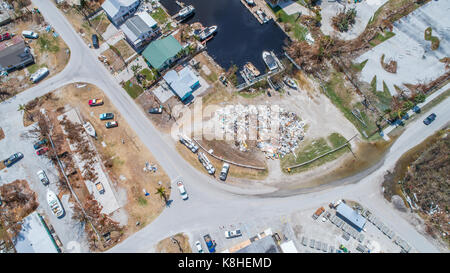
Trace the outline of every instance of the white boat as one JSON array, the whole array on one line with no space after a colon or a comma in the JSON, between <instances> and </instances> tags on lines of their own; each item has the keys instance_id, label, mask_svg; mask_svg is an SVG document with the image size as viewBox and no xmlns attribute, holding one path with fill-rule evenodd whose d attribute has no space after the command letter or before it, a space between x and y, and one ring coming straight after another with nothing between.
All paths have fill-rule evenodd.
<instances>
[{"instance_id":1,"label":"white boat","mask_svg":"<svg viewBox=\"0 0 450 273\"><path fill-rule=\"evenodd\" d=\"M218 27L215 25L210 27L209 27L205 29L200 33L199 38L202 40L204 40L211 36L216 32Z\"/></svg>"},{"instance_id":2,"label":"white boat","mask_svg":"<svg viewBox=\"0 0 450 273\"><path fill-rule=\"evenodd\" d=\"M192 14L195 10L195 9L192 5L188 5L190 6L185 7L179 11L178 16L183 19L184 18L186 18Z\"/></svg>"},{"instance_id":3,"label":"white boat","mask_svg":"<svg viewBox=\"0 0 450 273\"><path fill-rule=\"evenodd\" d=\"M49 190L47 192L47 201L54 215L59 218L60 217L64 215L64 210L62 205L59 199L55 193L53 191Z\"/></svg>"},{"instance_id":4,"label":"white boat","mask_svg":"<svg viewBox=\"0 0 450 273\"><path fill-rule=\"evenodd\" d=\"M95 130L92 125L89 121L88 121L84 123L83 126L86 132L86 133L90 135L96 139L97 139L97 135Z\"/></svg>"},{"instance_id":5,"label":"white boat","mask_svg":"<svg viewBox=\"0 0 450 273\"><path fill-rule=\"evenodd\" d=\"M267 51L263 51L262 56L264 61L269 69L272 71L278 68L278 65L275 59L271 53Z\"/></svg>"},{"instance_id":6,"label":"white boat","mask_svg":"<svg viewBox=\"0 0 450 273\"><path fill-rule=\"evenodd\" d=\"M246 3L250 6L254 6L255 4L256 3L252 0L245 0Z\"/></svg>"},{"instance_id":7,"label":"white boat","mask_svg":"<svg viewBox=\"0 0 450 273\"><path fill-rule=\"evenodd\" d=\"M287 85L292 88L294 89L298 89L296 88L298 87L296 81L289 77L285 77L284 80L284 81L286 84Z\"/></svg>"}]
</instances>

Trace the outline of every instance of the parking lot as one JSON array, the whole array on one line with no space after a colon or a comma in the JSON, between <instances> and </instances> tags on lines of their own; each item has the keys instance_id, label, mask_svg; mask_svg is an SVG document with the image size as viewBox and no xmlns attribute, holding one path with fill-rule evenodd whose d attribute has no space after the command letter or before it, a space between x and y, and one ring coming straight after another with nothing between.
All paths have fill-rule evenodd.
<instances>
[{"instance_id":1,"label":"parking lot","mask_svg":"<svg viewBox=\"0 0 450 273\"><path fill-rule=\"evenodd\" d=\"M195 241L200 241L204 252L209 253L203 236L209 234L216 244L216 252L221 252L239 244L264 231L270 229L272 233L278 233L282 243L292 240L299 253L325 253L346 252L341 250L337 251L342 244L347 251L356 253L363 252L388 252L396 253L408 251L413 252L410 246L389 228L383 225L381 220L377 218L373 214L367 221L363 230L359 232L340 218L336 216L336 211L329 208L327 204L323 204L325 211L321 216L316 219L312 217L317 208L301 211L297 211L289 215L282 215L272 218L250 219L248 221L221 225L223 226L200 229L189 234L191 247L196 253ZM225 230L241 229L242 236L230 239L225 238ZM375 224L372 224L369 219L373 219Z\"/></svg>"}]
</instances>

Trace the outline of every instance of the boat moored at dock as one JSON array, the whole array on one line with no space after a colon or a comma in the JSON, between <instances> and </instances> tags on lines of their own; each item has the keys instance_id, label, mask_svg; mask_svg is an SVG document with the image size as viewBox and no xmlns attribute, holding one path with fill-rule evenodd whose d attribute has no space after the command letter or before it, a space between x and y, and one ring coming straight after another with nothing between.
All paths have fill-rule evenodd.
<instances>
[{"instance_id":1,"label":"boat moored at dock","mask_svg":"<svg viewBox=\"0 0 450 273\"><path fill-rule=\"evenodd\" d=\"M213 35L217 32L217 28L218 28L215 24L214 26L208 27L203 30L200 34L199 37L201 41L202 41L208 38Z\"/></svg>"},{"instance_id":2,"label":"boat moored at dock","mask_svg":"<svg viewBox=\"0 0 450 273\"><path fill-rule=\"evenodd\" d=\"M265 63L270 70L271 71L276 70L278 67L278 65L274 57L271 53L267 51L263 51L262 56L263 59Z\"/></svg>"}]
</instances>

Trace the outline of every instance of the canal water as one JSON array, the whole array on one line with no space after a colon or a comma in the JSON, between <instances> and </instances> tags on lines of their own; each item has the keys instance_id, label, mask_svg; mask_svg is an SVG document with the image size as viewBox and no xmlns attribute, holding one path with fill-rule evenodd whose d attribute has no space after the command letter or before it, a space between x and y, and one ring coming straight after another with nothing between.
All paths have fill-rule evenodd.
<instances>
[{"instance_id":1,"label":"canal water","mask_svg":"<svg viewBox=\"0 0 450 273\"><path fill-rule=\"evenodd\" d=\"M278 56L283 53L284 42L288 38L273 20L261 25L251 12L242 4L240 0L179 0L188 5L194 5L196 14L182 23L190 23L199 22L206 27L213 25L218 25L218 30L214 38L208 41L206 45L208 53L213 59L227 71L232 64L236 64L240 71L246 62L252 62L263 74L267 69L262 58L262 52L265 50L272 51ZM167 10L171 16L174 15L181 9L175 0L160 0L160 2Z\"/></svg>"}]
</instances>

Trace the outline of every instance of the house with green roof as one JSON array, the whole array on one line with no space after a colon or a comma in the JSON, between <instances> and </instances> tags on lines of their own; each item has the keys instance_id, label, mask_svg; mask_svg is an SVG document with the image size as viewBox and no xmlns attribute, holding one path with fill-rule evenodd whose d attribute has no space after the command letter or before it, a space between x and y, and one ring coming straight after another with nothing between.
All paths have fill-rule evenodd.
<instances>
[{"instance_id":1,"label":"house with green roof","mask_svg":"<svg viewBox=\"0 0 450 273\"><path fill-rule=\"evenodd\" d=\"M142 54L148 64L154 68L158 70L162 70L171 64L175 60L178 53L184 49L177 40L171 35L170 36L151 42L145 49Z\"/></svg>"}]
</instances>

